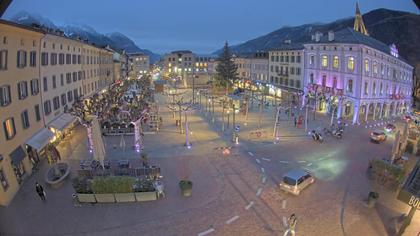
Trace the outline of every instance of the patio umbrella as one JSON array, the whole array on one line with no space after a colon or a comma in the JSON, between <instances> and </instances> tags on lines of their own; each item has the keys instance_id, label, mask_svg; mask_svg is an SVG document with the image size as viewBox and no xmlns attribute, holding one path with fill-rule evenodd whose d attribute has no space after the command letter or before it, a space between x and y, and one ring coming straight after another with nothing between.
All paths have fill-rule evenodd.
<instances>
[{"instance_id":1,"label":"patio umbrella","mask_svg":"<svg viewBox=\"0 0 420 236\"><path fill-rule=\"evenodd\" d=\"M125 150L126 145L125 141L124 136L125 135L121 134L120 146L123 150L124 152Z\"/></svg>"},{"instance_id":2,"label":"patio umbrella","mask_svg":"<svg viewBox=\"0 0 420 236\"><path fill-rule=\"evenodd\" d=\"M392 148L391 159L391 163L393 163L395 158L398 154L399 153L400 137L400 131L398 130L395 135L395 138L394 143Z\"/></svg>"},{"instance_id":3,"label":"patio umbrella","mask_svg":"<svg viewBox=\"0 0 420 236\"><path fill-rule=\"evenodd\" d=\"M102 166L104 166L105 150L104 144L101 131L97 117L95 115L92 120L92 135L93 147L93 151L94 159L100 162Z\"/></svg>"}]
</instances>

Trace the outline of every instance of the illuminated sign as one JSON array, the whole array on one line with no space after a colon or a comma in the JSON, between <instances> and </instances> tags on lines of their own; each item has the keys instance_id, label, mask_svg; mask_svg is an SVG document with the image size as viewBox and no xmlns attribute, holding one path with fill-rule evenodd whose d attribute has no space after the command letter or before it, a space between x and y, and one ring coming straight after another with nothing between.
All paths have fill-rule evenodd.
<instances>
[{"instance_id":1,"label":"illuminated sign","mask_svg":"<svg viewBox=\"0 0 420 236\"><path fill-rule=\"evenodd\" d=\"M398 58L399 57L398 50L395 44L391 44L390 47L390 51L391 55Z\"/></svg>"}]
</instances>

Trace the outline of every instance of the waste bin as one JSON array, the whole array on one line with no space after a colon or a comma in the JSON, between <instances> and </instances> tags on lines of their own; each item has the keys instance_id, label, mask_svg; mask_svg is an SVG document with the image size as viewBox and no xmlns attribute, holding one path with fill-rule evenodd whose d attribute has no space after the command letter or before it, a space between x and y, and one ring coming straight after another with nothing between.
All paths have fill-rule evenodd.
<instances>
[{"instance_id":1,"label":"waste bin","mask_svg":"<svg viewBox=\"0 0 420 236\"><path fill-rule=\"evenodd\" d=\"M378 198L379 198L379 194L376 192L369 192L368 201L367 205L368 205L369 208L373 208L374 207L376 203Z\"/></svg>"}]
</instances>

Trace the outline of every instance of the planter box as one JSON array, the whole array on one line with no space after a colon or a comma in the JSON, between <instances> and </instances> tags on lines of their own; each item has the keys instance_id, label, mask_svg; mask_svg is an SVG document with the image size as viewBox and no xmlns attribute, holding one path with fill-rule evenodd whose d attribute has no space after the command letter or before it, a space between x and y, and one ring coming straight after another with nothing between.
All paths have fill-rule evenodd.
<instances>
[{"instance_id":1,"label":"planter box","mask_svg":"<svg viewBox=\"0 0 420 236\"><path fill-rule=\"evenodd\" d=\"M116 202L134 202L136 201L134 193L115 193L115 196Z\"/></svg>"},{"instance_id":2,"label":"planter box","mask_svg":"<svg viewBox=\"0 0 420 236\"><path fill-rule=\"evenodd\" d=\"M115 199L114 194L95 194L96 199L98 203L114 203L115 201Z\"/></svg>"},{"instance_id":3,"label":"planter box","mask_svg":"<svg viewBox=\"0 0 420 236\"><path fill-rule=\"evenodd\" d=\"M151 192L136 192L135 195L137 201L150 201L157 200L157 195L155 191Z\"/></svg>"},{"instance_id":4,"label":"planter box","mask_svg":"<svg viewBox=\"0 0 420 236\"><path fill-rule=\"evenodd\" d=\"M96 203L96 199L94 194L77 194L78 201L82 203Z\"/></svg>"}]
</instances>

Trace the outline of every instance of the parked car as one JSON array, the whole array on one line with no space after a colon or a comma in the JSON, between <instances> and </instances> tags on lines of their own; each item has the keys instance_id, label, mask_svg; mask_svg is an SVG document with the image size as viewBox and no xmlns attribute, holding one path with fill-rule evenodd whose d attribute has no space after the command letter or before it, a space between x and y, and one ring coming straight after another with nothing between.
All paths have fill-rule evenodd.
<instances>
[{"instance_id":1,"label":"parked car","mask_svg":"<svg viewBox=\"0 0 420 236\"><path fill-rule=\"evenodd\" d=\"M300 169L296 169L286 173L283 177L282 181L280 184L280 189L285 190L283 191L289 192L295 195L299 195L301 191L311 184L314 183L315 179L308 171Z\"/></svg>"},{"instance_id":2,"label":"parked car","mask_svg":"<svg viewBox=\"0 0 420 236\"><path fill-rule=\"evenodd\" d=\"M386 132L391 133L395 132L396 128L396 126L390 123L389 123L384 127L386 128L384 128Z\"/></svg>"},{"instance_id":3,"label":"parked car","mask_svg":"<svg viewBox=\"0 0 420 236\"><path fill-rule=\"evenodd\" d=\"M372 132L371 131L370 138L372 142L376 142L378 143L382 142L386 140L387 136L384 131L378 130L376 130Z\"/></svg>"}]
</instances>

